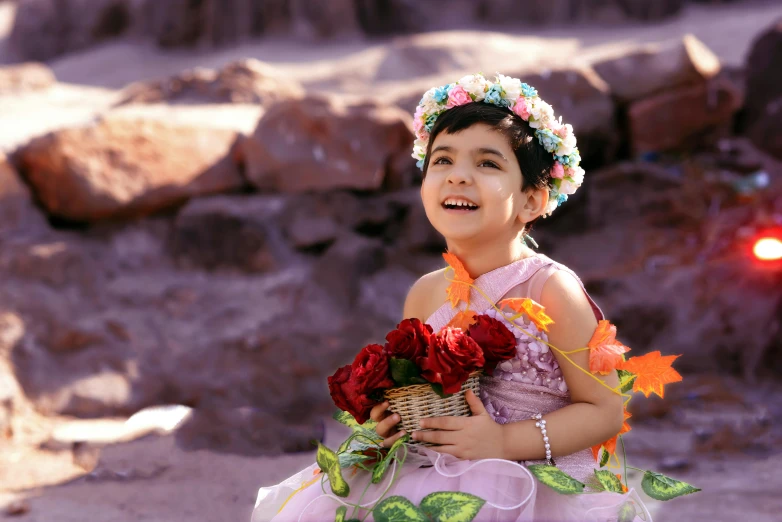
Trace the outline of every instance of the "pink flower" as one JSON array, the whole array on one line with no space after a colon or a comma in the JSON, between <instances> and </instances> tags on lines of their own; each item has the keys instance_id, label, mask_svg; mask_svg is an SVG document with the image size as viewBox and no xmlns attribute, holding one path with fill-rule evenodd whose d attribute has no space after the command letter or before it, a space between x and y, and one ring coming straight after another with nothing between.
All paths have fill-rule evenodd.
<instances>
[{"instance_id":1,"label":"pink flower","mask_svg":"<svg viewBox=\"0 0 782 522\"><path fill-rule=\"evenodd\" d=\"M418 135L424 126L424 122L423 117L424 111L423 107L419 105L416 109L413 122L415 133Z\"/></svg>"},{"instance_id":2,"label":"pink flower","mask_svg":"<svg viewBox=\"0 0 782 522\"><path fill-rule=\"evenodd\" d=\"M559 123L555 129L554 128L554 133L559 137L563 139L567 138L568 132L568 128L564 125L559 125Z\"/></svg>"},{"instance_id":3,"label":"pink flower","mask_svg":"<svg viewBox=\"0 0 782 522\"><path fill-rule=\"evenodd\" d=\"M526 100L523 96L519 96L517 99L513 108L513 112L520 116L523 120L528 121L530 115L529 108L527 104Z\"/></svg>"},{"instance_id":4,"label":"pink flower","mask_svg":"<svg viewBox=\"0 0 782 522\"><path fill-rule=\"evenodd\" d=\"M448 109L458 106L466 104L472 102L472 99L468 93L459 85L455 85L449 92L447 105L446 105Z\"/></svg>"},{"instance_id":5,"label":"pink flower","mask_svg":"<svg viewBox=\"0 0 782 522\"><path fill-rule=\"evenodd\" d=\"M555 161L554 165L551 171L551 176L554 178L560 179L564 178L564 174L565 174L563 165L559 162Z\"/></svg>"}]
</instances>

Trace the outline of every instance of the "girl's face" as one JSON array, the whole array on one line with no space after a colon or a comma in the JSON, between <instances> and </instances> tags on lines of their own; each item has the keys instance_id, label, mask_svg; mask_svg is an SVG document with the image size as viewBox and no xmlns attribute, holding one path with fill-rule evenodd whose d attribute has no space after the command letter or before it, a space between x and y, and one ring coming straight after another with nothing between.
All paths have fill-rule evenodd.
<instances>
[{"instance_id":1,"label":"girl's face","mask_svg":"<svg viewBox=\"0 0 782 522\"><path fill-rule=\"evenodd\" d=\"M421 194L426 214L435 229L443 235L451 248L456 245L481 244L495 240L510 241L516 238L523 229L525 223L537 217L536 211L542 191L522 192L522 175L514 153L504 135L486 125L477 124L454 134L440 133L433 142L427 174L422 183Z\"/></svg>"}]
</instances>

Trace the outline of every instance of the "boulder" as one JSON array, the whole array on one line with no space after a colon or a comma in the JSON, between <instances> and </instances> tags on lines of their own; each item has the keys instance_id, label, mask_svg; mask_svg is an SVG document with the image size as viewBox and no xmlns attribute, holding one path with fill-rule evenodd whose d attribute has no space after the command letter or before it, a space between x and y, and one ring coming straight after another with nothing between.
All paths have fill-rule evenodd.
<instances>
[{"instance_id":1,"label":"boulder","mask_svg":"<svg viewBox=\"0 0 782 522\"><path fill-rule=\"evenodd\" d=\"M0 152L0 241L5 236L22 233L27 234L45 229L47 225L43 214L33 203L29 189L21 180L16 171L4 155Z\"/></svg>"},{"instance_id":2,"label":"boulder","mask_svg":"<svg viewBox=\"0 0 782 522\"><path fill-rule=\"evenodd\" d=\"M342 188L367 191L379 190L386 180L410 177L395 169L402 168L412 171L413 161L402 163L399 159L410 154L413 138L409 125L412 117L395 107L373 102L347 104L335 98L309 96L303 99L283 101L270 108L251 137L242 141L240 155L249 182L259 190L286 192L324 191Z\"/></svg>"},{"instance_id":3,"label":"boulder","mask_svg":"<svg viewBox=\"0 0 782 522\"><path fill-rule=\"evenodd\" d=\"M715 130L732 123L732 118L741 106L742 102L739 92L729 81L719 77L710 82L677 88L631 103L627 112L629 139L632 151L637 154L674 150L691 149L695 146L703 144L704 138L708 138Z\"/></svg>"},{"instance_id":4,"label":"boulder","mask_svg":"<svg viewBox=\"0 0 782 522\"><path fill-rule=\"evenodd\" d=\"M643 45L629 51L623 51L618 55L595 60L591 64L595 71L607 84L612 95L622 102L629 102L641 99L653 94L685 85L701 84L715 76L720 70L719 58L694 36L686 35L680 40L671 41L661 44L651 44Z\"/></svg>"},{"instance_id":5,"label":"boulder","mask_svg":"<svg viewBox=\"0 0 782 522\"><path fill-rule=\"evenodd\" d=\"M782 21L781 19L759 35L753 43L748 55L746 66L746 102L743 118L743 125L748 135L758 146L782 159L782 127L780 127L780 115L782 115L782 76L774 71L782 70Z\"/></svg>"},{"instance_id":6,"label":"boulder","mask_svg":"<svg viewBox=\"0 0 782 522\"><path fill-rule=\"evenodd\" d=\"M170 243L171 252L183 268L197 267L211 270L220 268L240 270L248 272L263 272L275 270L290 264L294 259L279 229L278 217L284 209L284 201L279 197L239 197L215 196L191 201L178 213L174 226Z\"/></svg>"},{"instance_id":7,"label":"boulder","mask_svg":"<svg viewBox=\"0 0 782 522\"><path fill-rule=\"evenodd\" d=\"M230 130L169 125L155 121L114 119L108 118L90 126L61 130L33 140L19 151L18 158L21 173L32 187L36 197L49 214L58 218L79 222L135 218L182 204L192 197L214 193L239 190L245 184L237 167L232 161L231 152L238 135Z\"/></svg>"},{"instance_id":8,"label":"boulder","mask_svg":"<svg viewBox=\"0 0 782 522\"><path fill-rule=\"evenodd\" d=\"M119 104L136 103L181 103L192 104L217 103L271 104L283 99L303 97L304 91L301 85L284 76L274 68L257 60L247 59L231 63L218 70L199 68L188 70L163 80L136 83L127 87Z\"/></svg>"},{"instance_id":9,"label":"boulder","mask_svg":"<svg viewBox=\"0 0 782 522\"><path fill-rule=\"evenodd\" d=\"M56 83L55 75L49 67L41 63L30 62L11 66L0 67L0 95L18 94L26 92L46 89Z\"/></svg>"},{"instance_id":10,"label":"boulder","mask_svg":"<svg viewBox=\"0 0 782 522\"><path fill-rule=\"evenodd\" d=\"M127 33L139 17L145 0L29 0L18 4L13 28L9 38L10 47L24 58L30 60L45 61L62 54L86 48L95 44Z\"/></svg>"}]
</instances>

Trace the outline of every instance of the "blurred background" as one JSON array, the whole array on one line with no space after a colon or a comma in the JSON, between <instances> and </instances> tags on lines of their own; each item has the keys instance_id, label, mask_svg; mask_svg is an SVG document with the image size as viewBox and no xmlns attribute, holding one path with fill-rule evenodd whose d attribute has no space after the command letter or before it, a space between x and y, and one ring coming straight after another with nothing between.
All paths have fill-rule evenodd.
<instances>
[{"instance_id":1,"label":"blurred background","mask_svg":"<svg viewBox=\"0 0 782 522\"><path fill-rule=\"evenodd\" d=\"M716 0L331 0L0 0L0 514L26 521L248 521L258 487L279 481L312 462L311 439L336 440L325 377L398 323L405 292L420 274L441 267L444 244L427 222L418 198L419 177L411 157L411 113L424 90L477 71L521 77L575 127L587 174L584 188L533 233L542 252L576 269L636 356L654 350L681 355L675 365L686 379L667 388L665 400L634 398L632 431L626 436L629 462L690 482L705 491L666 503L649 501L656 521L778 521L782 438L782 260L782 1Z\"/></svg>"}]
</instances>

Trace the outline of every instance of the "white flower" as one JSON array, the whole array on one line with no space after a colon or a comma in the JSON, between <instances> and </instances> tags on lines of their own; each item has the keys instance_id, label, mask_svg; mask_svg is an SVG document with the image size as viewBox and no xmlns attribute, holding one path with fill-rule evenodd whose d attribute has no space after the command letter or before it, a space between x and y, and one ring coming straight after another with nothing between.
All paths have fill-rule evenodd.
<instances>
[{"instance_id":1,"label":"white flower","mask_svg":"<svg viewBox=\"0 0 782 522\"><path fill-rule=\"evenodd\" d=\"M436 103L434 99L434 93L436 92L436 88L434 87L424 93L424 94L419 105L425 106L430 104L432 103Z\"/></svg>"},{"instance_id":2,"label":"white flower","mask_svg":"<svg viewBox=\"0 0 782 522\"><path fill-rule=\"evenodd\" d=\"M550 197L548 204L544 213L544 217L549 215L554 212L553 211L557 209L558 205L558 203L556 199Z\"/></svg>"},{"instance_id":3,"label":"white flower","mask_svg":"<svg viewBox=\"0 0 782 522\"><path fill-rule=\"evenodd\" d=\"M564 178L561 182L559 189L560 193L570 195L574 194L579 187L580 186L573 182L568 178Z\"/></svg>"},{"instance_id":4,"label":"white flower","mask_svg":"<svg viewBox=\"0 0 782 522\"><path fill-rule=\"evenodd\" d=\"M550 105L539 98L534 98L530 112L530 119L529 123L532 128L547 128L551 126L551 122L554 121L554 114L553 109Z\"/></svg>"},{"instance_id":5,"label":"white flower","mask_svg":"<svg viewBox=\"0 0 782 522\"><path fill-rule=\"evenodd\" d=\"M577 186L581 186L583 182L584 178L584 174L585 172L583 168L579 167L574 168L566 169L565 173L567 177L570 177Z\"/></svg>"},{"instance_id":6,"label":"white flower","mask_svg":"<svg viewBox=\"0 0 782 522\"><path fill-rule=\"evenodd\" d=\"M562 141L557 149L556 154L560 156L566 156L571 154L574 150L576 146L577 142L576 138L571 125L567 124L560 128L564 128L564 137L561 136L562 131L556 133L562 137Z\"/></svg>"},{"instance_id":7,"label":"white flower","mask_svg":"<svg viewBox=\"0 0 782 522\"><path fill-rule=\"evenodd\" d=\"M414 142L412 157L416 159L421 159L425 157L426 150L428 143L425 141L417 138Z\"/></svg>"},{"instance_id":8,"label":"white flower","mask_svg":"<svg viewBox=\"0 0 782 522\"><path fill-rule=\"evenodd\" d=\"M473 75L468 75L461 78L458 82L467 93L476 97L476 101L480 101L482 100L489 85L488 80L482 75L477 74Z\"/></svg>"},{"instance_id":9,"label":"white flower","mask_svg":"<svg viewBox=\"0 0 782 522\"><path fill-rule=\"evenodd\" d=\"M521 80L500 74L497 75L497 80L505 93L504 98L510 101L512 106L521 94Z\"/></svg>"}]
</instances>

